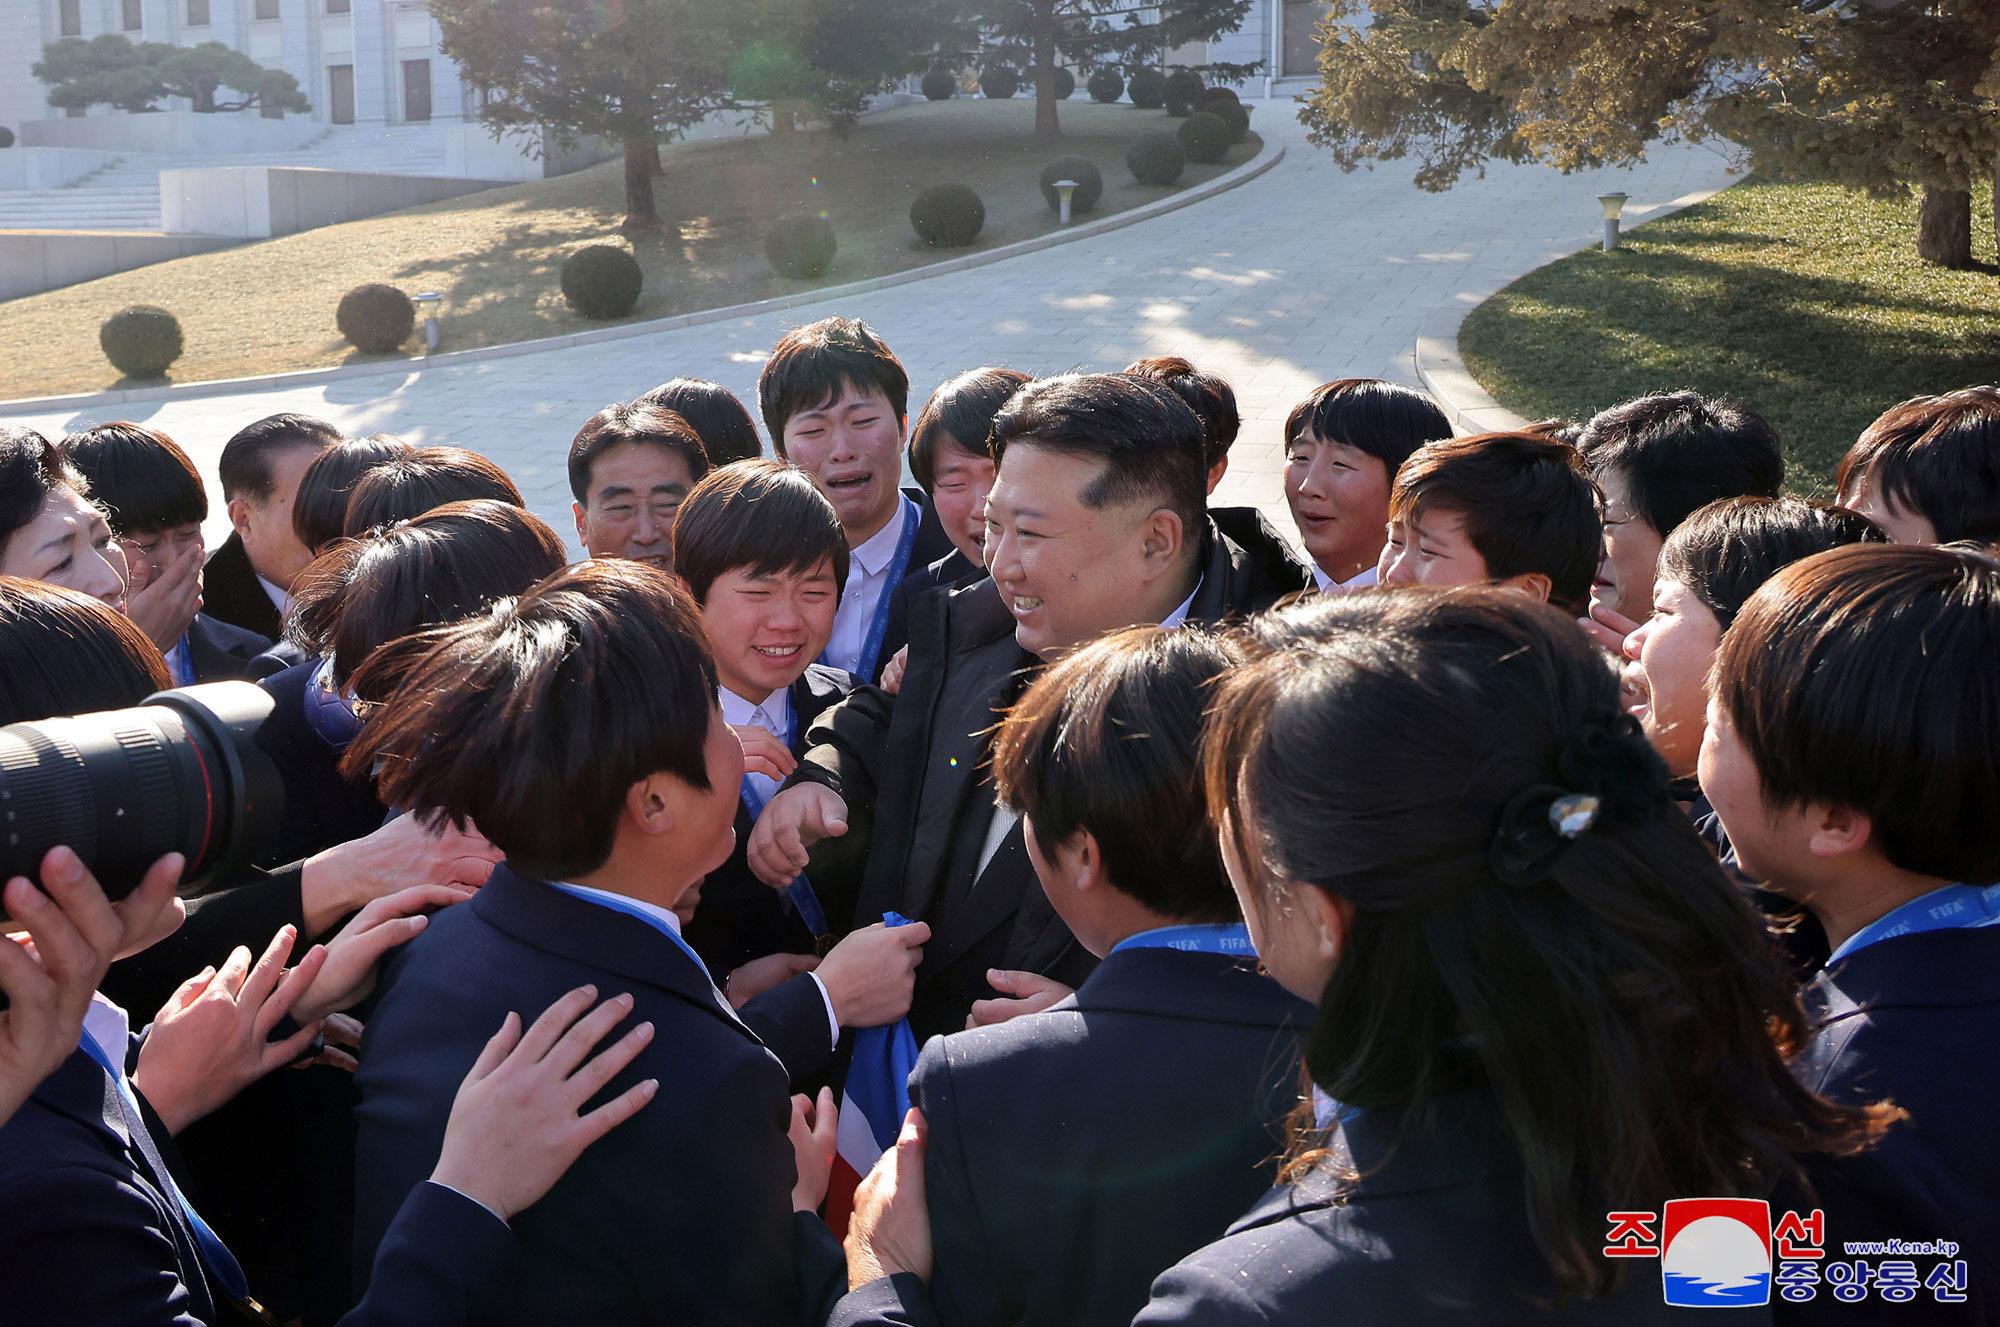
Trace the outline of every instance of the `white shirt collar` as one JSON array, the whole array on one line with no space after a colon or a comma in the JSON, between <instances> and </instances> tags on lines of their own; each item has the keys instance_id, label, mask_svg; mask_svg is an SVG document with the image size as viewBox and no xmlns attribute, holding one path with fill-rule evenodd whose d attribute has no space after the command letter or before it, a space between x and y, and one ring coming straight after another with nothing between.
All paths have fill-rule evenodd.
<instances>
[{"instance_id":1,"label":"white shirt collar","mask_svg":"<svg viewBox=\"0 0 2000 1327\"><path fill-rule=\"evenodd\" d=\"M276 584L253 572L258 582L281 616L288 616L292 603L292 596Z\"/></svg>"},{"instance_id":2,"label":"white shirt collar","mask_svg":"<svg viewBox=\"0 0 2000 1327\"><path fill-rule=\"evenodd\" d=\"M1193 599L1199 592L1203 580L1198 579L1196 586L1179 606L1160 622L1160 627L1168 629L1177 628L1185 624Z\"/></svg>"},{"instance_id":3,"label":"white shirt collar","mask_svg":"<svg viewBox=\"0 0 2000 1327\"><path fill-rule=\"evenodd\" d=\"M118 1067L122 1077L130 1032L129 1016L125 1010L99 993L94 993L83 1018L83 1030L92 1037Z\"/></svg>"},{"instance_id":4,"label":"white shirt collar","mask_svg":"<svg viewBox=\"0 0 2000 1327\"><path fill-rule=\"evenodd\" d=\"M754 704L725 687L718 687L719 699L725 722L733 726L757 726L783 740L788 740L791 725L792 707L789 686L775 689L761 704Z\"/></svg>"},{"instance_id":5,"label":"white shirt collar","mask_svg":"<svg viewBox=\"0 0 2000 1327\"><path fill-rule=\"evenodd\" d=\"M636 908L657 919L670 929L676 937L682 933L679 919L671 910L641 899L600 889L564 882L562 887L576 894L610 902L614 906L628 906Z\"/></svg>"},{"instance_id":6,"label":"white shirt collar","mask_svg":"<svg viewBox=\"0 0 2000 1327\"><path fill-rule=\"evenodd\" d=\"M1322 592L1342 592L1372 587L1378 585L1378 566L1370 565L1361 572L1347 580L1336 583L1315 563L1310 567L1318 590Z\"/></svg>"},{"instance_id":7,"label":"white shirt collar","mask_svg":"<svg viewBox=\"0 0 2000 1327\"><path fill-rule=\"evenodd\" d=\"M896 507L891 517L880 530L863 543L850 549L850 561L864 575L872 577L884 571L892 561L901 537L903 524L907 517L907 500L899 493Z\"/></svg>"}]
</instances>

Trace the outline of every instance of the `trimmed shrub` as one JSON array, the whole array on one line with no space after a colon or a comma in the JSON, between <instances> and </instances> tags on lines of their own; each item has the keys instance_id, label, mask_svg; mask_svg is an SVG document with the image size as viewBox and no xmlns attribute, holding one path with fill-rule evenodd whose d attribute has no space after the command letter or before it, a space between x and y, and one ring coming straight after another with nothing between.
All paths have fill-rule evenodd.
<instances>
[{"instance_id":1,"label":"trimmed shrub","mask_svg":"<svg viewBox=\"0 0 2000 1327\"><path fill-rule=\"evenodd\" d=\"M1108 67L1098 69L1090 75L1086 85L1090 96L1094 101L1106 104L1116 102L1124 94L1125 80L1116 70Z\"/></svg>"},{"instance_id":2,"label":"trimmed shrub","mask_svg":"<svg viewBox=\"0 0 2000 1327\"><path fill-rule=\"evenodd\" d=\"M1169 114L1178 117L1184 117L1194 113L1196 101L1206 89L1199 75L1190 70L1177 70L1167 77L1164 90L1165 105Z\"/></svg>"},{"instance_id":3,"label":"trimmed shrub","mask_svg":"<svg viewBox=\"0 0 2000 1327\"><path fill-rule=\"evenodd\" d=\"M959 247L971 244L983 227L985 208L977 192L965 184L945 183L927 187L917 195L910 209L911 224L923 242L935 247Z\"/></svg>"},{"instance_id":4,"label":"trimmed shrub","mask_svg":"<svg viewBox=\"0 0 2000 1327\"><path fill-rule=\"evenodd\" d=\"M368 283L351 289L339 301L336 312L336 324L343 337L358 350L367 353L387 353L397 350L409 336L415 325L414 305L407 295L398 288L383 283Z\"/></svg>"},{"instance_id":5,"label":"trimmed shrub","mask_svg":"<svg viewBox=\"0 0 2000 1327\"><path fill-rule=\"evenodd\" d=\"M1250 110L1236 102L1214 102L1201 113L1214 115L1228 126L1232 136L1231 143L1240 143L1248 136L1250 122Z\"/></svg>"},{"instance_id":6,"label":"trimmed shrub","mask_svg":"<svg viewBox=\"0 0 2000 1327\"><path fill-rule=\"evenodd\" d=\"M1019 74L1009 66L997 65L982 70L980 76L980 90L985 97L1003 99L1012 98L1018 90L1020 83Z\"/></svg>"},{"instance_id":7,"label":"trimmed shrub","mask_svg":"<svg viewBox=\"0 0 2000 1327\"><path fill-rule=\"evenodd\" d=\"M100 326L100 346L111 363L125 376L136 379L161 377L185 349L182 333L176 317L165 309L147 305L134 305L114 314Z\"/></svg>"},{"instance_id":8,"label":"trimmed shrub","mask_svg":"<svg viewBox=\"0 0 2000 1327\"><path fill-rule=\"evenodd\" d=\"M1164 105L1166 100L1166 76L1156 68L1143 67L1132 72L1127 85L1127 91L1134 106L1144 109L1157 109Z\"/></svg>"},{"instance_id":9,"label":"trimmed shrub","mask_svg":"<svg viewBox=\"0 0 2000 1327\"><path fill-rule=\"evenodd\" d=\"M16 140L15 134L11 129L0 125L0 149L11 148Z\"/></svg>"},{"instance_id":10,"label":"trimmed shrub","mask_svg":"<svg viewBox=\"0 0 2000 1327\"><path fill-rule=\"evenodd\" d=\"M955 95L957 88L956 78L947 70L932 70L924 75L920 85L922 93L928 100L935 101L949 99Z\"/></svg>"},{"instance_id":11,"label":"trimmed shrub","mask_svg":"<svg viewBox=\"0 0 2000 1327\"><path fill-rule=\"evenodd\" d=\"M802 279L819 276L830 265L837 251L837 239L831 224L824 218L810 214L793 214L777 219L767 234L764 250L773 268L782 275Z\"/></svg>"},{"instance_id":12,"label":"trimmed shrub","mask_svg":"<svg viewBox=\"0 0 2000 1327\"><path fill-rule=\"evenodd\" d=\"M1199 163L1215 163L1223 160L1233 140L1230 126L1211 112L1199 112L1189 116L1178 128L1177 138L1189 161Z\"/></svg>"},{"instance_id":13,"label":"trimmed shrub","mask_svg":"<svg viewBox=\"0 0 2000 1327\"><path fill-rule=\"evenodd\" d=\"M1187 158L1175 135L1155 130L1140 136L1127 151L1127 166L1140 184L1164 186L1173 184L1184 171Z\"/></svg>"},{"instance_id":14,"label":"trimmed shrub","mask_svg":"<svg viewBox=\"0 0 2000 1327\"><path fill-rule=\"evenodd\" d=\"M1240 104L1240 98L1234 90L1226 87L1208 87L1194 100L1195 110L1211 110L1215 102L1225 102L1233 104Z\"/></svg>"},{"instance_id":15,"label":"trimmed shrub","mask_svg":"<svg viewBox=\"0 0 2000 1327\"><path fill-rule=\"evenodd\" d=\"M594 319L616 319L629 314L638 299L643 283L643 273L635 257L626 248L610 245L590 245L577 250L565 259L560 270L561 290L569 307L582 316Z\"/></svg>"},{"instance_id":16,"label":"trimmed shrub","mask_svg":"<svg viewBox=\"0 0 2000 1327\"><path fill-rule=\"evenodd\" d=\"M1100 169L1088 159L1078 156L1067 156L1051 162L1041 171L1039 183L1042 193L1051 211L1060 211L1060 195L1054 184L1058 180L1070 180L1078 184L1072 195L1072 215L1080 215L1094 208L1103 193L1103 181Z\"/></svg>"},{"instance_id":17,"label":"trimmed shrub","mask_svg":"<svg viewBox=\"0 0 2000 1327\"><path fill-rule=\"evenodd\" d=\"M1066 67L1058 67L1055 71L1055 91L1057 98L1066 100L1073 96L1077 86L1077 81L1073 72Z\"/></svg>"}]
</instances>

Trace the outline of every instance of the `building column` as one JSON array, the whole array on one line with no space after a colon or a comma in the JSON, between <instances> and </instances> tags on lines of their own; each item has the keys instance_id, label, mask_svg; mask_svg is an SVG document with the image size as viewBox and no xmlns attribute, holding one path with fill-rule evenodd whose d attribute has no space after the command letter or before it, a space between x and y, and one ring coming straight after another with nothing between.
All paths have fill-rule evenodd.
<instances>
[{"instance_id":1,"label":"building column","mask_svg":"<svg viewBox=\"0 0 2000 1327\"><path fill-rule=\"evenodd\" d=\"M395 57L391 17L387 12L388 0L354 0L351 17L354 39L355 123L387 124L397 120L398 88L388 69Z\"/></svg>"}]
</instances>

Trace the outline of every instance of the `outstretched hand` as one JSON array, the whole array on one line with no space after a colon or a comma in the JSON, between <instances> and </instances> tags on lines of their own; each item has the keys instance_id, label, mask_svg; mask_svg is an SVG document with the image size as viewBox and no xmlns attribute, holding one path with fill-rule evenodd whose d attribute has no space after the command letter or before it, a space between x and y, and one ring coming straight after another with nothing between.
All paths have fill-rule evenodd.
<instances>
[{"instance_id":1,"label":"outstretched hand","mask_svg":"<svg viewBox=\"0 0 2000 1327\"><path fill-rule=\"evenodd\" d=\"M745 772L761 774L781 782L796 769L797 759L783 741L762 727L754 725L731 725L743 748Z\"/></svg>"},{"instance_id":2,"label":"outstretched hand","mask_svg":"<svg viewBox=\"0 0 2000 1327\"><path fill-rule=\"evenodd\" d=\"M759 879L773 888L787 888L808 867L810 846L824 839L847 833L847 807L839 795L821 784L801 783L775 793L758 818L746 848L746 860Z\"/></svg>"},{"instance_id":3,"label":"outstretched hand","mask_svg":"<svg viewBox=\"0 0 2000 1327\"><path fill-rule=\"evenodd\" d=\"M884 1153L858 1187L845 1245L851 1289L897 1273L913 1273L928 1283L933 1272L933 1249L924 1178L928 1127L919 1109L910 1109L894 1147Z\"/></svg>"},{"instance_id":4,"label":"outstretched hand","mask_svg":"<svg viewBox=\"0 0 2000 1327\"><path fill-rule=\"evenodd\" d=\"M327 943L324 965L292 1014L301 1024L353 1007L372 993L380 963L388 951L412 940L428 926L426 913L473 898L473 891L464 887L429 885L406 889L377 899L367 905Z\"/></svg>"},{"instance_id":5,"label":"outstretched hand","mask_svg":"<svg viewBox=\"0 0 2000 1327\"><path fill-rule=\"evenodd\" d=\"M1073 989L1044 976L1030 972L992 969L987 972L988 985L1006 997L974 1001L966 1025L967 1029L998 1024L1023 1015L1041 1012L1074 994Z\"/></svg>"}]
</instances>

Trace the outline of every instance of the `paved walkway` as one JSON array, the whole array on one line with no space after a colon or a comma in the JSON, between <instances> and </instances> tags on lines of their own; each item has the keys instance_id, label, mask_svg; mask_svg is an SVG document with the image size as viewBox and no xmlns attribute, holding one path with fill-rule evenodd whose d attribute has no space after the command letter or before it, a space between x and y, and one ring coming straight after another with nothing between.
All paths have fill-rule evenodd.
<instances>
[{"instance_id":1,"label":"paved walkway","mask_svg":"<svg viewBox=\"0 0 2000 1327\"><path fill-rule=\"evenodd\" d=\"M222 443L241 424L279 410L327 417L352 436L386 430L418 443L453 443L482 450L512 473L534 511L572 535L564 462L568 439L594 410L680 375L718 379L752 403L757 370L783 329L836 312L869 320L901 355L912 376L912 415L937 382L964 368L999 363L1039 374L1075 369L1112 371L1141 356L1177 352L1233 381L1246 421L1217 501L1261 505L1287 527L1280 488L1282 423L1290 405L1319 382L1357 375L1413 382L1412 351L1420 325L1442 305L1471 305L1518 275L1594 241L1602 231L1596 193L1628 192L1627 224L1678 198L1728 182L1722 159L1700 148L1661 150L1643 168L1574 175L1500 165L1442 195L1416 190L1408 161L1345 175L1305 139L1287 101L1258 105L1257 128L1287 144L1286 160L1241 188L1140 225L988 266L789 311L524 356L179 401L0 417L56 433L115 418L134 418L163 429L183 445L211 479ZM210 538L227 534L219 500Z\"/></svg>"}]
</instances>

